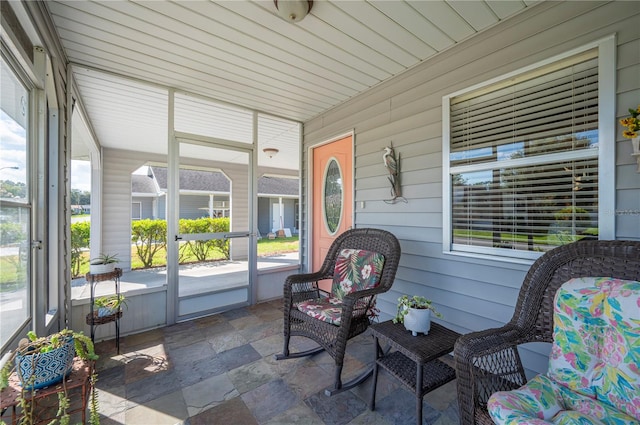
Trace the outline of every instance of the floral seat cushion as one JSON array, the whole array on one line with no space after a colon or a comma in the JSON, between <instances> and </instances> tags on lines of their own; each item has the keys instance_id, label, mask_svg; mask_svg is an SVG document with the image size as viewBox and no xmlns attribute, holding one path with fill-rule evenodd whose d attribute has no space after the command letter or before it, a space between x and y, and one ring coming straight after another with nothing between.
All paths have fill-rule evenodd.
<instances>
[{"instance_id":1,"label":"floral seat cushion","mask_svg":"<svg viewBox=\"0 0 640 425\"><path fill-rule=\"evenodd\" d=\"M640 422L640 282L606 278L576 278L565 283L556 293L554 313L554 337L547 376L538 375L518 390L493 394L489 401L489 412L496 424L537 423L631 424Z\"/></svg>"},{"instance_id":2,"label":"floral seat cushion","mask_svg":"<svg viewBox=\"0 0 640 425\"><path fill-rule=\"evenodd\" d=\"M335 265L331 297L308 300L297 304L297 309L310 316L338 326L341 322L342 299L346 295L357 291L376 287L379 283L384 263L384 255L366 250L343 249L339 254ZM365 308L367 300L359 300L360 308ZM368 315L372 314L375 304L375 299L369 309Z\"/></svg>"}]
</instances>

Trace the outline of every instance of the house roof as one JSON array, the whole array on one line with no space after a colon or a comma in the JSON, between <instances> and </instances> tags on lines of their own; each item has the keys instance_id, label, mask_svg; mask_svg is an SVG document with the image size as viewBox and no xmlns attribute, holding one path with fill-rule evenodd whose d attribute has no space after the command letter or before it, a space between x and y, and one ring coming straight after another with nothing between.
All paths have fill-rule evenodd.
<instances>
[{"instance_id":1,"label":"house roof","mask_svg":"<svg viewBox=\"0 0 640 425\"><path fill-rule=\"evenodd\" d=\"M229 193L230 189L229 181L223 173L206 171L184 169L180 171L180 186L181 190L225 193ZM258 196L298 196L299 186L299 180L294 178L267 176L263 176L258 179ZM132 192L143 194L157 194L156 187L153 181L154 176L161 191L167 191L167 168L154 166L150 168L149 175L132 174Z\"/></svg>"},{"instance_id":2,"label":"house roof","mask_svg":"<svg viewBox=\"0 0 640 425\"><path fill-rule=\"evenodd\" d=\"M181 169L180 171L179 184L180 190L186 190L212 192L217 192L230 193L230 183L226 176L220 172L214 172L197 170ZM159 187L163 191L167 191L167 168L154 166L150 167L152 172L155 177Z\"/></svg>"},{"instance_id":3,"label":"house roof","mask_svg":"<svg viewBox=\"0 0 640 425\"><path fill-rule=\"evenodd\" d=\"M138 193L155 194L157 193L156 186L153 180L152 176L136 174L131 174L131 189L132 193Z\"/></svg>"},{"instance_id":4,"label":"house roof","mask_svg":"<svg viewBox=\"0 0 640 425\"><path fill-rule=\"evenodd\" d=\"M263 176L258 179L258 195L285 195L298 196L299 192L299 180L296 178L286 178L267 176Z\"/></svg>"}]
</instances>

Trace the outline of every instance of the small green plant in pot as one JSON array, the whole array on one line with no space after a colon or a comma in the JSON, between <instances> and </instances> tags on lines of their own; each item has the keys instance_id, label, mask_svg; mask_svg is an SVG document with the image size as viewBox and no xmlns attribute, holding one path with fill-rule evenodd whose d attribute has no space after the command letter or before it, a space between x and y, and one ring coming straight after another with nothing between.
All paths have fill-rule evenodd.
<instances>
[{"instance_id":1,"label":"small green plant in pot","mask_svg":"<svg viewBox=\"0 0 640 425\"><path fill-rule=\"evenodd\" d=\"M115 270L115 266L119 261L116 254L100 254L98 257L91 259L89 265L91 274L100 274L113 272Z\"/></svg>"},{"instance_id":2,"label":"small green plant in pot","mask_svg":"<svg viewBox=\"0 0 640 425\"><path fill-rule=\"evenodd\" d=\"M398 298L398 306L396 316L393 320L394 323L403 323L406 329L412 331L413 336L417 336L418 332L426 334L430 331L431 317L432 312L436 317L441 318L442 316L435 308L432 304L432 301L422 296L415 295L411 297L404 295Z\"/></svg>"},{"instance_id":3,"label":"small green plant in pot","mask_svg":"<svg viewBox=\"0 0 640 425\"><path fill-rule=\"evenodd\" d=\"M92 362L98 358L95 352L91 339L83 334L66 329L45 337L38 338L34 332L28 332L27 337L21 340L17 349L13 351L0 371L0 390L8 387L11 374L15 372L20 382L21 392L18 400L23 414L20 424L34 424L34 411L31 401L36 390L63 382L63 391L59 393L58 417L49 424L69 424L69 416L67 409L71 406L64 381L73 369L74 357L77 356L84 360ZM90 424L99 424L98 406L95 385L98 377L92 367L92 373L91 377L90 418Z\"/></svg>"},{"instance_id":4,"label":"small green plant in pot","mask_svg":"<svg viewBox=\"0 0 640 425\"><path fill-rule=\"evenodd\" d=\"M93 312L94 316L99 317L103 317L112 315L117 313L123 306L127 306L127 302L124 295L120 294L121 295L113 295L101 297L94 299Z\"/></svg>"}]
</instances>

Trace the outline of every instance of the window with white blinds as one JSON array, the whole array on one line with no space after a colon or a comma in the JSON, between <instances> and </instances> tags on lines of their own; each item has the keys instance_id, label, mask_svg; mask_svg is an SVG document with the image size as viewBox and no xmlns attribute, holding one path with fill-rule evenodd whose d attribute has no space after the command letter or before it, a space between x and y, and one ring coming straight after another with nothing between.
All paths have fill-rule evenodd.
<instances>
[{"instance_id":1,"label":"window with white blinds","mask_svg":"<svg viewBox=\"0 0 640 425\"><path fill-rule=\"evenodd\" d=\"M476 252L543 252L560 245L584 238L598 238L599 93L598 50L594 49L516 77L457 96L449 98L449 124L448 169L450 241L454 249Z\"/></svg>"}]
</instances>

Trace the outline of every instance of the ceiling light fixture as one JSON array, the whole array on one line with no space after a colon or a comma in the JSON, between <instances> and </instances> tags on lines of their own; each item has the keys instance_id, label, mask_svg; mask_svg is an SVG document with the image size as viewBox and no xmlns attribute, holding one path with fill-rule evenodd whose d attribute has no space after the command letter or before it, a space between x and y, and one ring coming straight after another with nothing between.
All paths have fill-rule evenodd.
<instances>
[{"instance_id":1,"label":"ceiling light fixture","mask_svg":"<svg viewBox=\"0 0 640 425\"><path fill-rule=\"evenodd\" d=\"M310 11L313 5L313 0L274 0L275 5L279 16L290 22L298 22L304 19L304 18Z\"/></svg>"},{"instance_id":2,"label":"ceiling light fixture","mask_svg":"<svg viewBox=\"0 0 640 425\"><path fill-rule=\"evenodd\" d=\"M264 148L263 151L269 158L271 158L276 155L279 151L278 149L274 148Z\"/></svg>"}]
</instances>

